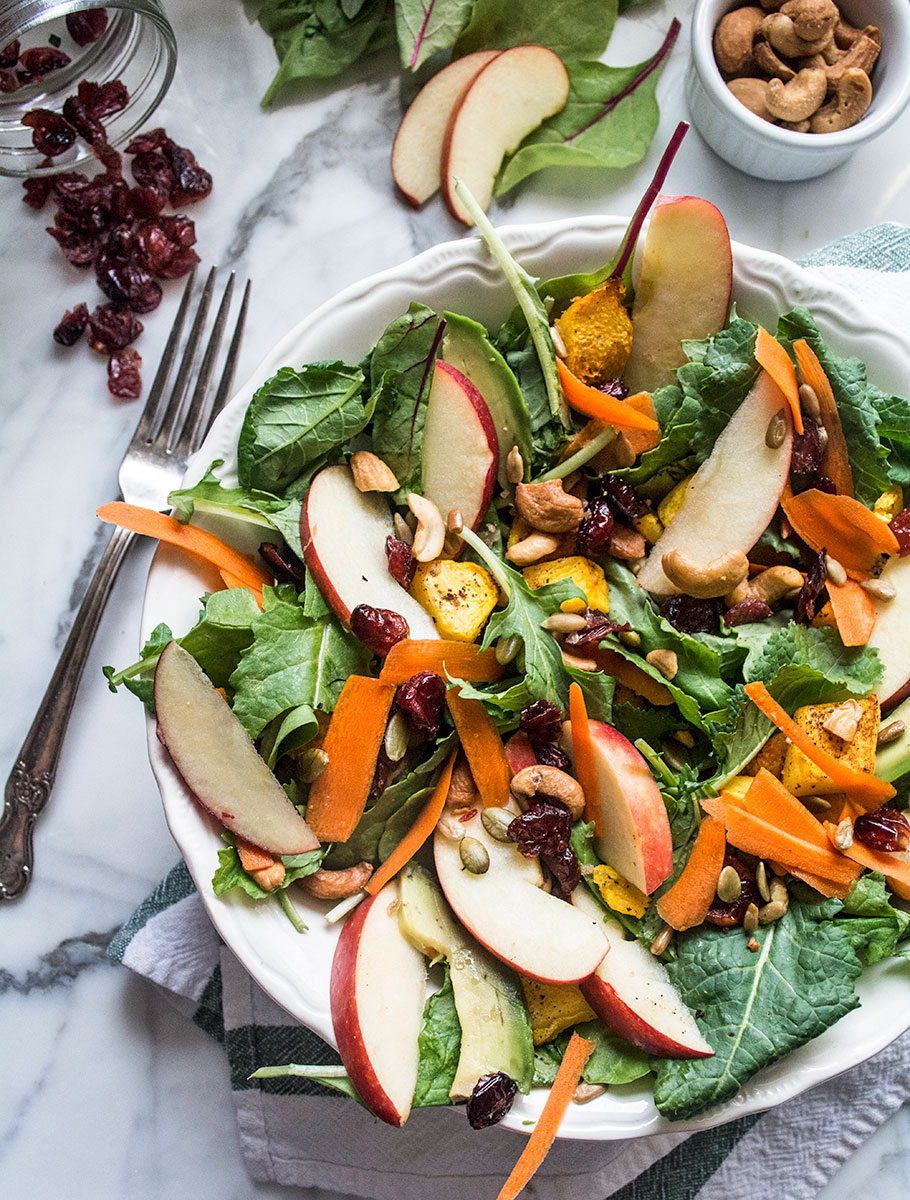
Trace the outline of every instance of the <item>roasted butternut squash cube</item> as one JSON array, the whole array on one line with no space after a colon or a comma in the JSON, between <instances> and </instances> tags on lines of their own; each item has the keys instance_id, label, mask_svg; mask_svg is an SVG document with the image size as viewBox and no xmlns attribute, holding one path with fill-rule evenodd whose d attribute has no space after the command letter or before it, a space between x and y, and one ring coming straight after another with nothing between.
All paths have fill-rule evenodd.
<instances>
[{"instance_id":1,"label":"roasted butternut squash cube","mask_svg":"<svg viewBox=\"0 0 910 1200\"><path fill-rule=\"evenodd\" d=\"M556 325L566 350L566 365L575 376L590 384L623 377L632 342L632 323L624 303L625 293L621 280L611 279L586 295L575 299L557 320Z\"/></svg>"},{"instance_id":2,"label":"roasted butternut squash cube","mask_svg":"<svg viewBox=\"0 0 910 1200\"><path fill-rule=\"evenodd\" d=\"M564 1030L576 1024L594 1019L596 1015L591 1008L576 985L557 985L519 976L524 993L530 1019L534 1045L540 1045L550 1041Z\"/></svg>"},{"instance_id":3,"label":"roasted butternut squash cube","mask_svg":"<svg viewBox=\"0 0 910 1200\"><path fill-rule=\"evenodd\" d=\"M633 526L646 540L649 544L654 545L659 539L663 531L663 526L658 516L653 513L647 513L640 517L632 521Z\"/></svg>"},{"instance_id":4,"label":"roasted butternut squash cube","mask_svg":"<svg viewBox=\"0 0 910 1200\"><path fill-rule=\"evenodd\" d=\"M412 595L432 617L441 636L448 639L471 642L476 640L498 601L499 593L494 579L485 568L475 563L440 559L418 565L410 590Z\"/></svg>"},{"instance_id":5,"label":"roasted butternut squash cube","mask_svg":"<svg viewBox=\"0 0 910 1200\"><path fill-rule=\"evenodd\" d=\"M756 776L762 767L779 779L782 771L788 745L786 736L779 732L772 735L757 754L753 757L744 769L746 776Z\"/></svg>"},{"instance_id":6,"label":"roasted butternut squash cube","mask_svg":"<svg viewBox=\"0 0 910 1200\"><path fill-rule=\"evenodd\" d=\"M797 709L794 715L797 724L821 747L845 763L858 770L874 772L877 739L880 725L880 709L878 700L874 695L860 700L810 705ZM825 795L840 793L843 789L794 745L789 744L785 755L781 777L784 786L796 796ZM842 710L845 704L857 706L857 722L855 735L848 742L831 732L825 727L836 710Z\"/></svg>"},{"instance_id":7,"label":"roasted butternut squash cube","mask_svg":"<svg viewBox=\"0 0 910 1200\"><path fill-rule=\"evenodd\" d=\"M535 589L545 585L567 579L573 581L584 593L585 598L573 598L562 603L561 610L567 612L578 612L588 607L607 613L609 606L609 592L603 569L597 564L582 556L572 556L541 563L536 563L524 568L523 574L530 587Z\"/></svg>"}]
</instances>

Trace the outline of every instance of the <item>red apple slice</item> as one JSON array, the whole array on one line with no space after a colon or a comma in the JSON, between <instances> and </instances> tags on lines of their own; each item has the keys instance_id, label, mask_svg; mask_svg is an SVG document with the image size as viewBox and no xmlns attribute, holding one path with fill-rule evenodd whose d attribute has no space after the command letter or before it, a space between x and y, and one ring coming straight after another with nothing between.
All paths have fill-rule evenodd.
<instances>
[{"instance_id":1,"label":"red apple slice","mask_svg":"<svg viewBox=\"0 0 910 1200\"><path fill-rule=\"evenodd\" d=\"M479 840L489 854L490 868L480 876L465 870L457 841L438 829L433 843L437 875L452 911L470 933L496 957L526 976L545 982L560 984L574 983L592 974L607 949L596 923L572 906L542 890L542 874L537 858L524 858L514 844L495 841L487 833L478 814L464 824L465 836Z\"/></svg>"},{"instance_id":2,"label":"red apple slice","mask_svg":"<svg viewBox=\"0 0 910 1200\"><path fill-rule=\"evenodd\" d=\"M573 894L573 903L598 922L610 949L592 976L580 984L581 991L590 1006L612 1031L645 1052L669 1058L700 1058L713 1056L714 1052L699 1030L694 1018L682 1001L671 981L664 965L640 942L625 939L620 924L609 918L582 883Z\"/></svg>"},{"instance_id":3,"label":"red apple slice","mask_svg":"<svg viewBox=\"0 0 910 1200\"><path fill-rule=\"evenodd\" d=\"M732 285L732 254L727 227L719 210L707 200L690 196L660 196L656 202L645 239L632 310L633 339L631 352L623 378L631 392L650 391L675 381L675 369L687 360L681 342L687 339L703 339L717 333L726 323Z\"/></svg>"},{"instance_id":4,"label":"red apple slice","mask_svg":"<svg viewBox=\"0 0 910 1200\"><path fill-rule=\"evenodd\" d=\"M394 180L408 202L417 208L439 190L442 146L452 112L463 93L483 67L501 52L495 50L482 50L454 61L434 75L418 93L406 111L398 129L391 151L391 171Z\"/></svg>"},{"instance_id":5,"label":"red apple slice","mask_svg":"<svg viewBox=\"0 0 910 1200\"><path fill-rule=\"evenodd\" d=\"M386 537L395 535L392 515L387 502L380 494L359 492L348 466L325 467L312 481L301 513L301 539L306 564L325 600L340 619L348 624L351 611L360 604L391 610L406 618L411 638L439 638L430 615L389 574L385 546Z\"/></svg>"},{"instance_id":6,"label":"red apple slice","mask_svg":"<svg viewBox=\"0 0 910 1200\"><path fill-rule=\"evenodd\" d=\"M534 749L527 734L520 730L511 736L505 744L504 751L512 775L518 774L518 772L527 767L536 765L537 759Z\"/></svg>"},{"instance_id":7,"label":"red apple slice","mask_svg":"<svg viewBox=\"0 0 910 1200\"><path fill-rule=\"evenodd\" d=\"M881 581L895 587L895 597L888 601L874 600L876 619L868 645L877 649L884 668L884 674L878 690L883 712L889 712L910 695L910 573L910 557L890 559L882 572Z\"/></svg>"},{"instance_id":8,"label":"red apple slice","mask_svg":"<svg viewBox=\"0 0 910 1200\"><path fill-rule=\"evenodd\" d=\"M498 469L498 445L496 432L488 407L478 390L459 370L437 359L428 400L422 446L422 493L435 504L445 519L454 508L460 511L465 525L477 529L491 502Z\"/></svg>"},{"instance_id":9,"label":"red apple slice","mask_svg":"<svg viewBox=\"0 0 910 1200\"><path fill-rule=\"evenodd\" d=\"M154 697L159 740L164 744L184 782L201 805L237 836L276 855L295 855L319 848L318 840L293 805L233 712L191 655L174 640L161 653L154 677Z\"/></svg>"},{"instance_id":10,"label":"red apple slice","mask_svg":"<svg viewBox=\"0 0 910 1200\"><path fill-rule=\"evenodd\" d=\"M597 789L593 802L597 813L595 847L599 858L611 866L642 892L650 895L672 872L672 839L668 817L661 794L644 758L626 738L615 729L599 721L590 720ZM571 722L564 722L562 744L574 761Z\"/></svg>"},{"instance_id":11,"label":"red apple slice","mask_svg":"<svg viewBox=\"0 0 910 1200\"><path fill-rule=\"evenodd\" d=\"M416 1083L419 1058L418 1042L426 994L426 971L424 958L399 931L397 880L392 880L373 897L363 901L343 926L334 954L330 980L330 1001L333 1026L339 1054L351 1080L369 1110L381 1120L400 1127L408 1117Z\"/></svg>"},{"instance_id":12,"label":"red apple slice","mask_svg":"<svg viewBox=\"0 0 910 1200\"><path fill-rule=\"evenodd\" d=\"M678 592L662 570L662 555L679 548L695 561L707 563L729 551L749 551L769 524L775 512L789 473L792 439L792 424L789 407L781 391L765 371L761 371L755 384L716 441L713 450L689 484L682 507L651 550L637 578L640 586L661 596ZM781 411L788 427L781 445L769 448L765 439L770 420Z\"/></svg>"},{"instance_id":13,"label":"red apple slice","mask_svg":"<svg viewBox=\"0 0 910 1200\"><path fill-rule=\"evenodd\" d=\"M546 47L522 44L500 53L482 69L462 95L452 114L446 133L442 153L441 183L443 199L452 215L468 226L474 223L453 190L455 178L463 180L484 211L492 199L493 185L504 156L515 150L523 139L543 121L563 108L568 97L569 84L566 70L560 58Z\"/></svg>"}]
</instances>

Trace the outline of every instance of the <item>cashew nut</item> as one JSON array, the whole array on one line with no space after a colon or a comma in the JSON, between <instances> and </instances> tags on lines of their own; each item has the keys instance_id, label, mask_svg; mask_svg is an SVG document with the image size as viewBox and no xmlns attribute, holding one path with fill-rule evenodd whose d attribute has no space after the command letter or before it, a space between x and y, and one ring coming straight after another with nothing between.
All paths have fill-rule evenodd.
<instances>
[{"instance_id":1,"label":"cashew nut","mask_svg":"<svg viewBox=\"0 0 910 1200\"><path fill-rule=\"evenodd\" d=\"M428 562L438 558L443 549L446 533L445 522L439 510L433 502L415 493L409 493L407 497L408 506L418 522L411 549L418 562Z\"/></svg>"},{"instance_id":2,"label":"cashew nut","mask_svg":"<svg viewBox=\"0 0 910 1200\"><path fill-rule=\"evenodd\" d=\"M576 779L558 768L546 765L539 764L523 768L512 779L510 787L513 795L526 809L528 801L539 795L548 797L558 801L566 807L574 821L579 819L583 815L585 804L584 792Z\"/></svg>"},{"instance_id":3,"label":"cashew nut","mask_svg":"<svg viewBox=\"0 0 910 1200\"><path fill-rule=\"evenodd\" d=\"M730 81L727 86L733 95L752 113L764 120L771 121L772 119L765 102L767 87L767 81L755 78L741 78Z\"/></svg>"},{"instance_id":4,"label":"cashew nut","mask_svg":"<svg viewBox=\"0 0 910 1200\"><path fill-rule=\"evenodd\" d=\"M739 74L749 63L752 56L753 40L765 16L764 11L760 7L748 6L729 11L720 21L715 29L713 43L715 59L720 69L730 75Z\"/></svg>"},{"instance_id":5,"label":"cashew nut","mask_svg":"<svg viewBox=\"0 0 910 1200\"><path fill-rule=\"evenodd\" d=\"M533 533L509 547L505 556L507 560L518 566L526 566L536 562L545 557L556 552L559 546L559 539L553 535L541 533Z\"/></svg>"},{"instance_id":6,"label":"cashew nut","mask_svg":"<svg viewBox=\"0 0 910 1200\"><path fill-rule=\"evenodd\" d=\"M452 772L445 803L447 809L460 809L473 804L477 800L478 791L472 774L465 758L459 755Z\"/></svg>"},{"instance_id":7,"label":"cashew nut","mask_svg":"<svg viewBox=\"0 0 910 1200\"><path fill-rule=\"evenodd\" d=\"M784 84L780 79L769 80L766 98L767 107L773 116L782 121L793 123L801 121L812 116L823 104L827 89L827 77L821 69L803 69L788 83Z\"/></svg>"},{"instance_id":8,"label":"cashew nut","mask_svg":"<svg viewBox=\"0 0 910 1200\"><path fill-rule=\"evenodd\" d=\"M665 574L669 580L685 594L700 599L715 598L726 594L748 576L748 561L743 551L730 551L706 563L697 562L682 550L678 548L662 555L661 563Z\"/></svg>"},{"instance_id":9,"label":"cashew nut","mask_svg":"<svg viewBox=\"0 0 910 1200\"><path fill-rule=\"evenodd\" d=\"M298 885L306 892L317 899L342 899L352 895L361 890L373 873L373 867L370 863L363 861L349 868L337 870L320 868L313 873L298 880Z\"/></svg>"},{"instance_id":10,"label":"cashew nut","mask_svg":"<svg viewBox=\"0 0 910 1200\"><path fill-rule=\"evenodd\" d=\"M811 133L837 132L851 127L857 123L865 113L872 101L872 88L868 75L863 71L856 68L850 68L840 77L835 98L816 111L810 122Z\"/></svg>"},{"instance_id":11,"label":"cashew nut","mask_svg":"<svg viewBox=\"0 0 910 1200\"><path fill-rule=\"evenodd\" d=\"M841 16L835 25L834 36L835 45L842 50L849 49L863 31L851 25Z\"/></svg>"},{"instance_id":12,"label":"cashew nut","mask_svg":"<svg viewBox=\"0 0 910 1200\"><path fill-rule=\"evenodd\" d=\"M657 669L662 676L669 681L673 679L678 672L678 655L669 649L659 648L649 652L645 657L645 661Z\"/></svg>"},{"instance_id":13,"label":"cashew nut","mask_svg":"<svg viewBox=\"0 0 910 1200\"><path fill-rule=\"evenodd\" d=\"M770 606L779 601L789 592L801 587L804 581L803 574L795 568L781 565L768 568L761 572L750 580L744 580L725 597L725 602L731 607L747 599L757 599Z\"/></svg>"},{"instance_id":14,"label":"cashew nut","mask_svg":"<svg viewBox=\"0 0 910 1200\"><path fill-rule=\"evenodd\" d=\"M766 75L787 82L795 77L796 71L777 56L774 50L768 42L761 40L756 43L753 53L753 59L756 66ZM804 59L800 64L804 66L809 65Z\"/></svg>"},{"instance_id":15,"label":"cashew nut","mask_svg":"<svg viewBox=\"0 0 910 1200\"><path fill-rule=\"evenodd\" d=\"M791 19L796 36L804 41L811 42L831 37L839 17L839 11L833 0L786 0L779 10Z\"/></svg>"},{"instance_id":16,"label":"cashew nut","mask_svg":"<svg viewBox=\"0 0 910 1200\"><path fill-rule=\"evenodd\" d=\"M879 30L872 25L863 30L851 47L831 64L826 67L829 94L835 92L841 79L848 70L856 68L870 75L881 50L881 35Z\"/></svg>"},{"instance_id":17,"label":"cashew nut","mask_svg":"<svg viewBox=\"0 0 910 1200\"><path fill-rule=\"evenodd\" d=\"M832 38L831 32L822 38L813 41L800 38L796 33L792 19L782 12L775 12L764 17L759 31L778 52L788 58L799 58L808 56L822 51Z\"/></svg>"},{"instance_id":18,"label":"cashew nut","mask_svg":"<svg viewBox=\"0 0 910 1200\"><path fill-rule=\"evenodd\" d=\"M561 481L554 480L535 484L517 484L515 501L518 512L533 528L548 533L562 533L576 530L582 521L584 509L581 499L565 492Z\"/></svg>"},{"instance_id":19,"label":"cashew nut","mask_svg":"<svg viewBox=\"0 0 910 1200\"><path fill-rule=\"evenodd\" d=\"M350 466L353 473L355 485L360 492L390 492L397 491L399 482L396 476L384 461L370 451L363 450L355 452L350 461Z\"/></svg>"}]
</instances>

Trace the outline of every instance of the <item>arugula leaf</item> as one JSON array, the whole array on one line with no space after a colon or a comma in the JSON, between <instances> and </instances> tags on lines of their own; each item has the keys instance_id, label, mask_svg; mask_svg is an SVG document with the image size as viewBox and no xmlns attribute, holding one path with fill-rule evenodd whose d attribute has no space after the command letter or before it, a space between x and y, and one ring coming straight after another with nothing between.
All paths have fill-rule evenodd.
<instances>
[{"instance_id":1,"label":"arugula leaf","mask_svg":"<svg viewBox=\"0 0 910 1200\"><path fill-rule=\"evenodd\" d=\"M256 900L267 899L297 880L303 878L319 869L325 856L325 849L321 848L298 855L282 857L286 869L284 881L271 891L264 890L243 868L231 834L225 833L223 837L228 844L218 851L219 865L212 879L213 892L218 896L237 887Z\"/></svg>"},{"instance_id":2,"label":"arugula leaf","mask_svg":"<svg viewBox=\"0 0 910 1200\"><path fill-rule=\"evenodd\" d=\"M663 44L652 57L634 66L610 67L594 60L568 63L569 95L564 108L533 131L504 165L496 181L495 195L503 195L531 174L546 167L577 166L622 168L641 159L652 141L659 122L656 87L663 65L679 33L680 23L675 19Z\"/></svg>"},{"instance_id":3,"label":"arugula leaf","mask_svg":"<svg viewBox=\"0 0 910 1200\"><path fill-rule=\"evenodd\" d=\"M451 46L469 21L475 0L395 0L395 17L401 64L405 68L415 70L435 52L446 49Z\"/></svg>"},{"instance_id":4,"label":"arugula leaf","mask_svg":"<svg viewBox=\"0 0 910 1200\"><path fill-rule=\"evenodd\" d=\"M193 487L174 490L168 495L168 504L175 508L181 521L189 522L197 509L201 512L224 512L247 521L253 526L261 525L277 531L299 558L303 553L300 537L300 520L301 504L299 500L278 497L256 488L249 490L239 487L226 487L215 474L215 469L223 465L223 460L214 460L201 480Z\"/></svg>"},{"instance_id":5,"label":"arugula leaf","mask_svg":"<svg viewBox=\"0 0 910 1200\"><path fill-rule=\"evenodd\" d=\"M651 1057L633 1046L611 1031L598 1019L575 1025L575 1031L582 1037L594 1043L595 1047L583 1070L582 1081L591 1084L616 1086L633 1082L649 1074L651 1070ZM551 1087L571 1036L570 1029L551 1042L535 1048L533 1086Z\"/></svg>"},{"instance_id":6,"label":"arugula leaf","mask_svg":"<svg viewBox=\"0 0 910 1200\"><path fill-rule=\"evenodd\" d=\"M284 584L281 588L264 590L265 610L252 621L253 639L230 678L230 685L234 692L233 711L252 738L258 737L270 721L299 706L330 711L334 708L344 683L350 675L367 673L370 652L332 616L315 621L305 615L293 587Z\"/></svg>"},{"instance_id":7,"label":"arugula leaf","mask_svg":"<svg viewBox=\"0 0 910 1200\"><path fill-rule=\"evenodd\" d=\"M462 1032L456 1009L449 965L443 963L444 981L440 990L426 999L421 1030L418 1036L419 1060L417 1081L412 1102L413 1107L450 1105L452 1101L449 1094L456 1075L460 1053Z\"/></svg>"},{"instance_id":8,"label":"arugula leaf","mask_svg":"<svg viewBox=\"0 0 910 1200\"><path fill-rule=\"evenodd\" d=\"M370 378L375 409L372 433L373 451L386 462L396 475L401 486L397 498L403 501L408 491L421 489L421 450L427 403L436 359L441 345L444 324L433 310L414 301L405 314L391 323L381 336L370 357Z\"/></svg>"},{"instance_id":9,"label":"arugula leaf","mask_svg":"<svg viewBox=\"0 0 910 1200\"><path fill-rule=\"evenodd\" d=\"M238 475L241 486L246 489L259 489L274 495L283 492L311 465L324 462L327 455L339 450L365 427L372 415L372 403L364 404L361 394L363 376L360 369L340 362L308 364L298 371L288 367L282 368L255 393L246 412L238 441Z\"/></svg>"},{"instance_id":10,"label":"arugula leaf","mask_svg":"<svg viewBox=\"0 0 910 1200\"><path fill-rule=\"evenodd\" d=\"M862 968L847 933L831 917L840 909L840 901L807 905L793 896L787 913L780 921L755 932L761 948L756 952L748 951L746 939L712 927L678 938L678 959L667 964L673 982L689 1009L705 1014L698 1020L702 1032L715 1051L715 1057L696 1060L662 1060L656 1064L655 1102L660 1113L675 1121L690 1118L730 1098L758 1070L825 1031L859 1003L853 985Z\"/></svg>"},{"instance_id":11,"label":"arugula leaf","mask_svg":"<svg viewBox=\"0 0 910 1200\"><path fill-rule=\"evenodd\" d=\"M507 49L514 46L532 44L547 46L565 59L598 58L605 50L614 26L618 7L617 0L599 0L595 5L589 0L511 0L507 5L498 0L477 0L470 22L456 43L455 52L457 57L481 49Z\"/></svg>"}]
</instances>

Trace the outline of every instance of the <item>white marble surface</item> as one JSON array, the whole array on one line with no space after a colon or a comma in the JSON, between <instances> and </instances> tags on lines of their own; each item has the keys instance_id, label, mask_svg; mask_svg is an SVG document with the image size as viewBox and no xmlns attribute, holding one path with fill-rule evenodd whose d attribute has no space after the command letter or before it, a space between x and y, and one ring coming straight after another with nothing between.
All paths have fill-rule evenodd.
<instances>
[{"instance_id":1,"label":"white marble surface","mask_svg":"<svg viewBox=\"0 0 910 1200\"><path fill-rule=\"evenodd\" d=\"M108 939L176 859L145 757L143 719L135 700L109 695L100 668L133 660L148 547L129 559L103 621L69 731L54 795L37 829L35 881L23 900L0 907L0 1178L3 1195L145 1200L182 1195L211 1198L286 1196L285 1188L251 1184L239 1158L225 1061L219 1047L144 985L108 962L103 951ZM316 304L355 279L460 232L437 201L417 214L396 199L387 168L388 147L401 111L398 76L390 59L354 71L346 88L325 87L267 114L257 104L274 68L270 44L239 3L222 0L166 0L180 48L179 74L160 112L161 122L214 173L215 192L195 213L203 262L228 264L253 279L253 303L239 373L248 374L276 338ZM106 394L103 365L81 346L72 352L55 347L49 334L65 308L94 297L92 280L66 265L43 230L46 220L21 204L19 183L0 178L1 475L5 489L0 637L0 765L6 775L52 670L89 572L106 538L92 513L116 493L116 467L137 416L137 405L115 402ZM725 166L691 132L672 170L668 190L703 194L722 208L734 238L796 257L852 230L887 219L910 223L910 111L885 136L828 177L795 186L759 183ZM631 210L684 106L685 33L660 82L661 130L644 162L625 171L549 172L528 182L492 215L501 222ZM861 1185L868 1200L903 1198L910 1169L910 1115L904 1110L872 1138L821 1193L825 1200L847 1200ZM639 61L656 48L673 14L687 22L692 0L665 0L620 21L606 58L614 64ZM150 380L180 289L173 284L139 344Z\"/></svg>"}]
</instances>

